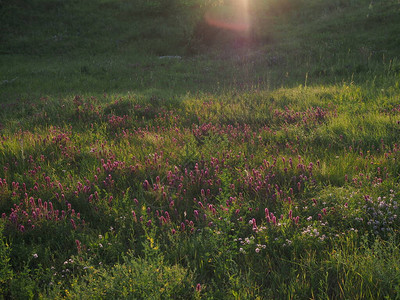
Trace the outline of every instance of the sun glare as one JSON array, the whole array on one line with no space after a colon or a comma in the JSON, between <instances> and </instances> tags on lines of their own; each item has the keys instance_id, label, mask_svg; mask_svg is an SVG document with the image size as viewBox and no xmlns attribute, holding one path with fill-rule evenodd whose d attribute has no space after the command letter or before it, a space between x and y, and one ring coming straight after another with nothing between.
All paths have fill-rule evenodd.
<instances>
[{"instance_id":1,"label":"sun glare","mask_svg":"<svg viewBox=\"0 0 400 300\"><path fill-rule=\"evenodd\" d=\"M205 20L209 25L234 31L243 32L248 32L250 28L250 19L248 7L248 0L232 0L229 5L225 5L214 10L207 12L205 16Z\"/></svg>"}]
</instances>

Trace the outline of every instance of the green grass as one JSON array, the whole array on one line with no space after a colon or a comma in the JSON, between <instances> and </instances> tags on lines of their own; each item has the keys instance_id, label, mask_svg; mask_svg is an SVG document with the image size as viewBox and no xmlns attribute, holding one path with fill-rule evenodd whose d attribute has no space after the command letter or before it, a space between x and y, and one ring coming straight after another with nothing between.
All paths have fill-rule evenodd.
<instances>
[{"instance_id":1,"label":"green grass","mask_svg":"<svg viewBox=\"0 0 400 300\"><path fill-rule=\"evenodd\" d=\"M0 294L2 298L21 299L45 298L96 299L136 298L170 299L395 299L399 297L399 205L400 63L398 55L400 48L400 5L398 1L256 0L248 6L252 24L250 36L210 27L203 20L204 12L212 10L227 14L230 4L216 1L100 0L76 1L21 0L0 3L0 123Z\"/></svg>"}]
</instances>

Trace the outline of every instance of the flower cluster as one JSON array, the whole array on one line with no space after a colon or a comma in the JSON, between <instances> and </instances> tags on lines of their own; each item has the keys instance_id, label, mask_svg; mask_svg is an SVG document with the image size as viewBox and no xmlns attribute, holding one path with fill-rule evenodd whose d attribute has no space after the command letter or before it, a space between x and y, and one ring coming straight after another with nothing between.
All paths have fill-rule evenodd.
<instances>
[{"instance_id":1,"label":"flower cluster","mask_svg":"<svg viewBox=\"0 0 400 300\"><path fill-rule=\"evenodd\" d=\"M47 224L53 224L69 222L73 230L77 230L77 228L84 225L86 223L81 219L80 212L76 213L69 202L66 205L66 209L61 211L53 208L53 202L42 201L40 198L36 200L32 197L18 204L15 204L13 208L11 208L11 212L7 217L7 214L3 212L2 217L6 222L9 229L13 228L23 233L27 231L31 231L41 227Z\"/></svg>"},{"instance_id":2,"label":"flower cluster","mask_svg":"<svg viewBox=\"0 0 400 300\"><path fill-rule=\"evenodd\" d=\"M374 199L366 194L365 198L365 202L364 207L366 213L366 217L365 221L368 228L376 235L380 236L385 237L399 227L399 220L398 216L400 212L398 203L395 199L395 193L392 189L389 197L384 196Z\"/></svg>"}]
</instances>

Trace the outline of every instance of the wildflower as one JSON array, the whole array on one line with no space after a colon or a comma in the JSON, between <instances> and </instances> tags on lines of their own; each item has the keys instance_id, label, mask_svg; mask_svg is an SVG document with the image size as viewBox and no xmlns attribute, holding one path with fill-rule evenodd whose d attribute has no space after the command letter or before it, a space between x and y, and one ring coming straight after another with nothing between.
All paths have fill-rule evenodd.
<instances>
[{"instance_id":1,"label":"wildflower","mask_svg":"<svg viewBox=\"0 0 400 300\"><path fill-rule=\"evenodd\" d=\"M36 253L34 254L33 255L33 256L35 259L38 258L38 254Z\"/></svg>"},{"instance_id":2,"label":"wildflower","mask_svg":"<svg viewBox=\"0 0 400 300\"><path fill-rule=\"evenodd\" d=\"M75 240L75 241L77 248L78 252L81 252L81 242L79 240Z\"/></svg>"},{"instance_id":3,"label":"wildflower","mask_svg":"<svg viewBox=\"0 0 400 300\"><path fill-rule=\"evenodd\" d=\"M132 215L135 222L137 222L137 219L136 214L134 210L132 210Z\"/></svg>"},{"instance_id":4,"label":"wildflower","mask_svg":"<svg viewBox=\"0 0 400 300\"><path fill-rule=\"evenodd\" d=\"M76 230L77 227L74 220L72 219L70 219L71 224L74 230Z\"/></svg>"},{"instance_id":5,"label":"wildflower","mask_svg":"<svg viewBox=\"0 0 400 300\"><path fill-rule=\"evenodd\" d=\"M253 226L253 230L256 231L258 230L256 222L257 221L253 218L251 221L253 222L251 223Z\"/></svg>"},{"instance_id":6,"label":"wildflower","mask_svg":"<svg viewBox=\"0 0 400 300\"><path fill-rule=\"evenodd\" d=\"M202 288L200 283L199 282L196 286L196 291L199 292L200 292Z\"/></svg>"},{"instance_id":7,"label":"wildflower","mask_svg":"<svg viewBox=\"0 0 400 300\"><path fill-rule=\"evenodd\" d=\"M148 190L149 184L149 183L146 179L143 184L143 188L146 190Z\"/></svg>"}]
</instances>

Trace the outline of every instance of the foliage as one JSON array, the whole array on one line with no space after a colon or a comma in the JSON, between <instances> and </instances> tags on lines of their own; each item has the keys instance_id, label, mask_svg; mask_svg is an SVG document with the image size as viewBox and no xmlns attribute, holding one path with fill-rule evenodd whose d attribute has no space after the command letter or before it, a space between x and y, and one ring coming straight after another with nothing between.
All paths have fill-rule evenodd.
<instances>
[{"instance_id":1,"label":"foliage","mask_svg":"<svg viewBox=\"0 0 400 300\"><path fill-rule=\"evenodd\" d=\"M0 294L3 295L7 295L8 291L8 287L13 276L13 273L11 267L9 254L10 250L10 247L6 242L3 235L3 228L4 224L0 223L0 286L1 286L0 290Z\"/></svg>"},{"instance_id":2,"label":"foliage","mask_svg":"<svg viewBox=\"0 0 400 300\"><path fill-rule=\"evenodd\" d=\"M175 298L180 299L186 299L195 294L194 290L191 286L191 279L186 270L178 265L170 266L166 265L161 258L149 261L145 259L135 258L129 255L120 263L116 264L110 268L88 266L84 266L85 271L80 277L72 280L71 287L62 291L61 294L68 299L85 298L104 299L129 298L138 299L142 298L161 299ZM79 262L80 266L86 264ZM56 297L61 295L53 295Z\"/></svg>"}]
</instances>

